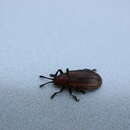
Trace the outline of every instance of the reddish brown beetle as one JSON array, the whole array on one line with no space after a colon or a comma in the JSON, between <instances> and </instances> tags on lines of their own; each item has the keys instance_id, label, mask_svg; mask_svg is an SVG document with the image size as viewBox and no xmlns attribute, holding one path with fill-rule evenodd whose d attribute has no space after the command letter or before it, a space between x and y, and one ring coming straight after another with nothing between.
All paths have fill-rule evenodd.
<instances>
[{"instance_id":1,"label":"reddish brown beetle","mask_svg":"<svg viewBox=\"0 0 130 130\"><path fill-rule=\"evenodd\" d=\"M40 75L40 78L44 78L52 80L53 81L48 82L44 84L40 85L40 87L42 87L47 84L50 83L54 83L55 85L60 87L61 88L60 91L54 93L51 97L52 100L58 93L60 93L66 88L68 89L71 96L77 101L79 101L76 96L72 94L72 90L75 90L79 92L85 93L87 89L88 90L92 90L96 89L100 87L102 83L102 79L100 75L96 73L96 69L91 70L89 69L77 70L73 70L69 71L69 69L66 69L66 71L64 74L63 72L60 68L55 74L50 74L50 77L53 77L51 78ZM57 74L60 73L59 75Z\"/></svg>"}]
</instances>

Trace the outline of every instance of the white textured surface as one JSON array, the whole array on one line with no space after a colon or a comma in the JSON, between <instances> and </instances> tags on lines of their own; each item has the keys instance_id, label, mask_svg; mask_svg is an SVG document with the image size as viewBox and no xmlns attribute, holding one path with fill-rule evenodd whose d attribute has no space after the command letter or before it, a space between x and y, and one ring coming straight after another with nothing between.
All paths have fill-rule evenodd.
<instances>
[{"instance_id":1,"label":"white textured surface","mask_svg":"<svg viewBox=\"0 0 130 130\"><path fill-rule=\"evenodd\" d=\"M130 54L130 0L79 0L34 0L1 0L0 3L0 130L130 130L130 62L129 58ZM96 68L103 78L103 86L98 90L85 95L77 94L80 99L80 103L76 103L69 95L66 91L58 95L54 100L50 100L50 96L54 91L58 91L51 84L41 89L37 87L46 80L40 80L37 75L41 74L48 75L48 73L53 73L59 68L65 70L67 67L71 69Z\"/></svg>"}]
</instances>

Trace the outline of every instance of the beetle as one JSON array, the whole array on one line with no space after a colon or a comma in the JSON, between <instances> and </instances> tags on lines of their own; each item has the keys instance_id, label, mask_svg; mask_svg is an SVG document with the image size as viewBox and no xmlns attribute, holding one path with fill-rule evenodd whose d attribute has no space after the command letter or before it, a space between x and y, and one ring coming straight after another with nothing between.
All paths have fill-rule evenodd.
<instances>
[{"instance_id":1,"label":"beetle","mask_svg":"<svg viewBox=\"0 0 130 130\"><path fill-rule=\"evenodd\" d=\"M80 92L84 94L85 94L88 89L88 91L90 90L94 90L100 87L101 87L102 83L102 79L100 75L96 72L96 69L91 69L93 70L87 69L77 70L73 70L69 71L68 67L66 70L66 72L64 72L60 69L57 70L55 74L50 74L50 77L45 77L47 76L40 75L40 78L43 78L48 79L53 81L50 81L39 86L42 87L49 83L55 83L53 84L61 89L59 91L54 93L51 97L52 100L57 94L61 93L64 89L68 89L70 94L75 100L76 101L78 102L79 100L76 96L72 94L72 90L74 90L78 92Z\"/></svg>"}]
</instances>

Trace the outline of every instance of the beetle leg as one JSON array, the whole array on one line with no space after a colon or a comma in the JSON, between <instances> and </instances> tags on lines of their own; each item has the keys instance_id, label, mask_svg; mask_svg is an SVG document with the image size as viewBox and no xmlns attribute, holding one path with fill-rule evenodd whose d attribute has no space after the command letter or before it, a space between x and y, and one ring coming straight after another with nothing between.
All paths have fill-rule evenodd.
<instances>
[{"instance_id":1,"label":"beetle leg","mask_svg":"<svg viewBox=\"0 0 130 130\"><path fill-rule=\"evenodd\" d=\"M87 71L90 70L86 68L84 69L83 70L83 71Z\"/></svg>"},{"instance_id":2,"label":"beetle leg","mask_svg":"<svg viewBox=\"0 0 130 130\"><path fill-rule=\"evenodd\" d=\"M67 67L66 72L66 73L69 78L69 69Z\"/></svg>"},{"instance_id":3,"label":"beetle leg","mask_svg":"<svg viewBox=\"0 0 130 130\"><path fill-rule=\"evenodd\" d=\"M61 75L62 73L63 75L63 71L60 69L58 69L55 75L56 77L58 74L59 71Z\"/></svg>"},{"instance_id":4,"label":"beetle leg","mask_svg":"<svg viewBox=\"0 0 130 130\"><path fill-rule=\"evenodd\" d=\"M51 77L56 77L60 71L60 74L63 74L63 71L60 69L58 69L55 74L50 74Z\"/></svg>"},{"instance_id":5,"label":"beetle leg","mask_svg":"<svg viewBox=\"0 0 130 130\"><path fill-rule=\"evenodd\" d=\"M67 67L66 71L67 75L69 73L69 69Z\"/></svg>"},{"instance_id":6,"label":"beetle leg","mask_svg":"<svg viewBox=\"0 0 130 130\"><path fill-rule=\"evenodd\" d=\"M69 88L69 92L72 97L73 97L75 101L79 102L79 100L76 96L72 94L72 90L73 89Z\"/></svg>"},{"instance_id":7,"label":"beetle leg","mask_svg":"<svg viewBox=\"0 0 130 130\"><path fill-rule=\"evenodd\" d=\"M62 92L65 88L66 87L62 87L60 90L60 91L54 93L51 97L52 100L57 94L58 94Z\"/></svg>"},{"instance_id":8,"label":"beetle leg","mask_svg":"<svg viewBox=\"0 0 130 130\"><path fill-rule=\"evenodd\" d=\"M76 91L83 93L81 94L85 94L87 93L83 90L78 90Z\"/></svg>"},{"instance_id":9,"label":"beetle leg","mask_svg":"<svg viewBox=\"0 0 130 130\"><path fill-rule=\"evenodd\" d=\"M93 73L94 72L98 71L96 69L92 69Z\"/></svg>"}]
</instances>

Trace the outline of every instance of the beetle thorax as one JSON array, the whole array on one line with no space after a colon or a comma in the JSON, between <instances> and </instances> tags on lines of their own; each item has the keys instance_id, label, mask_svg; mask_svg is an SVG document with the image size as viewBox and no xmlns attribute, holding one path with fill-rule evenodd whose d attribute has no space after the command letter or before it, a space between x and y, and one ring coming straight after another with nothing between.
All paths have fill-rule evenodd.
<instances>
[{"instance_id":1,"label":"beetle thorax","mask_svg":"<svg viewBox=\"0 0 130 130\"><path fill-rule=\"evenodd\" d=\"M63 85L61 86L67 85L69 80L68 76L64 75L60 76L57 76L54 80L54 84L59 85Z\"/></svg>"}]
</instances>

